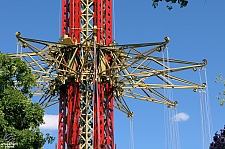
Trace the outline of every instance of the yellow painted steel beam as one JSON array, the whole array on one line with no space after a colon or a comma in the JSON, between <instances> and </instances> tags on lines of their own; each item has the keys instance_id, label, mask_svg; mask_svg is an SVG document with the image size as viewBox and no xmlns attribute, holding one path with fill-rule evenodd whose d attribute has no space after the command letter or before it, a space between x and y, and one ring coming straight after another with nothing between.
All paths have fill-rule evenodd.
<instances>
[{"instance_id":1,"label":"yellow painted steel beam","mask_svg":"<svg viewBox=\"0 0 225 149\"><path fill-rule=\"evenodd\" d=\"M97 46L99 56L98 69L97 73L99 81L103 82L109 79L114 88L115 107L128 115L132 113L123 97L149 101L168 105L169 107L177 105L177 102L171 101L161 94L159 90L171 88L174 89L201 89L205 87L205 84L200 85L185 79L175 76L174 73L190 69L197 70L195 69L203 67L208 63L204 59L202 63L191 62L182 60L171 59L152 56L157 52L163 52L170 38L165 38L164 42L147 43L137 44L115 45L106 46L99 44ZM20 32L16 35L21 45L21 46L29 48L32 52L24 52L20 54L8 54L12 57L21 57L28 65L32 70L37 79L37 86L34 95L42 96L39 102L43 107L48 107L57 103L57 97L58 95L57 90L60 85L65 83L65 81L69 78L85 80L87 75L93 79L94 75L94 70L91 68L94 66L93 49L94 43L92 39L87 40L83 40L80 44L74 43L72 41L68 36L60 39L61 42L51 42L42 40L38 40L20 37ZM92 34L92 26L90 26L90 21L92 21L93 17L87 15L87 11L91 12L89 8L93 3L90 1L82 1L82 4L85 5L84 10L82 10L82 18L86 21L84 26L89 26L86 30L82 30L83 39L88 39ZM110 55L113 59L112 65L109 66L106 59L106 54ZM161 83L150 83L152 77L155 77L159 79ZM37 43L43 46L43 48L38 48L31 44L33 43ZM169 62L175 64L172 68L166 65L165 62ZM144 51L138 47L153 47ZM78 48L82 54L78 55ZM79 63L79 68L75 67ZM180 64L176 67L175 65Z\"/></svg>"}]
</instances>

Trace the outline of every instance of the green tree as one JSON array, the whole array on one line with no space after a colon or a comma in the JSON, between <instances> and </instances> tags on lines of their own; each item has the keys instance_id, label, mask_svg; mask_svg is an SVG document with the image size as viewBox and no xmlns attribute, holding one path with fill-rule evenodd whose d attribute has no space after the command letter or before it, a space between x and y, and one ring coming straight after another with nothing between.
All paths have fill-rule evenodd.
<instances>
[{"instance_id":1,"label":"green tree","mask_svg":"<svg viewBox=\"0 0 225 149\"><path fill-rule=\"evenodd\" d=\"M186 7L188 3L188 0L152 0L152 4L155 9L157 7L159 2L163 2L164 1L168 3L167 7L170 11L172 8L172 4L179 4L180 6L180 8Z\"/></svg>"},{"instance_id":2,"label":"green tree","mask_svg":"<svg viewBox=\"0 0 225 149\"><path fill-rule=\"evenodd\" d=\"M218 96L215 97L219 100L220 105L223 106L225 102L225 90L221 90L223 91L220 91ZM225 88L225 80L222 75L222 74L223 73L219 74L216 78L215 82L218 84L219 83L223 83L223 84Z\"/></svg>"},{"instance_id":3,"label":"green tree","mask_svg":"<svg viewBox=\"0 0 225 149\"><path fill-rule=\"evenodd\" d=\"M4 146L4 144L8 141L12 143L19 144L14 148L21 149L40 149L44 144L51 136L44 138L44 134L40 131L39 126L44 123L43 119L44 115L44 110L40 107L38 103L33 103L31 100L32 94L31 89L36 85L36 80L34 76L28 66L19 58L12 58L4 54L0 53L0 148Z\"/></svg>"}]
</instances>

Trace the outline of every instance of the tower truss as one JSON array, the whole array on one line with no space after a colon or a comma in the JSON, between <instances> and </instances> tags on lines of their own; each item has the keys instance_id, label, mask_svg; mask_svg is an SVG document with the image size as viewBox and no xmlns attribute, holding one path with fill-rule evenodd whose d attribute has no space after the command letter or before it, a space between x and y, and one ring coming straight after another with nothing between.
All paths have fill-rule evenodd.
<instances>
[{"instance_id":1,"label":"tower truss","mask_svg":"<svg viewBox=\"0 0 225 149\"><path fill-rule=\"evenodd\" d=\"M205 84L200 85L190 81L170 74L171 72L176 73L180 71L191 69L195 70L199 67L205 66L207 62L204 60L200 63L186 61L166 58L155 56L156 53L164 51L169 41L167 36L163 42L118 45L114 43L112 37L112 0L62 0L62 37L59 42L53 42L21 37L19 32L15 33L17 38L23 48L29 49L20 54L9 54L13 57L20 56L31 68L37 79L37 86L34 91L34 95L41 96L39 102L42 107L46 108L55 104L59 103L58 149L114 149L114 107L123 112L130 118L133 114L125 102L130 98L168 105L168 107L176 106L179 103L174 102L163 96L160 90L165 88L184 89L197 89L204 88ZM177 67L165 66L165 62L169 62ZM155 83L151 83L153 79L160 80Z\"/></svg>"}]
</instances>

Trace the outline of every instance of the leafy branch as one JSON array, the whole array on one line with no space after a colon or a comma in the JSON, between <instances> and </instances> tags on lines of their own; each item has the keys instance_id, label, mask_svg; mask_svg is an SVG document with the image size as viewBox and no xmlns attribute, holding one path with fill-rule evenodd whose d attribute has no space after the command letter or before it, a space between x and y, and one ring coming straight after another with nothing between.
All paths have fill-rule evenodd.
<instances>
[{"instance_id":1,"label":"leafy branch","mask_svg":"<svg viewBox=\"0 0 225 149\"><path fill-rule=\"evenodd\" d=\"M225 102L225 90L221 91L220 91L218 96L215 97L219 100L221 106L223 106ZM225 88L225 80L222 75L222 73L220 73L216 78L215 82L218 84L219 83L223 83L223 84Z\"/></svg>"},{"instance_id":2,"label":"leafy branch","mask_svg":"<svg viewBox=\"0 0 225 149\"><path fill-rule=\"evenodd\" d=\"M169 11L170 10L173 8L172 5L177 3L178 4L180 5L180 8L183 8L187 6L188 2L188 0L153 0L152 5L154 8L157 8L159 2L163 2L164 1L168 3L167 7Z\"/></svg>"}]
</instances>

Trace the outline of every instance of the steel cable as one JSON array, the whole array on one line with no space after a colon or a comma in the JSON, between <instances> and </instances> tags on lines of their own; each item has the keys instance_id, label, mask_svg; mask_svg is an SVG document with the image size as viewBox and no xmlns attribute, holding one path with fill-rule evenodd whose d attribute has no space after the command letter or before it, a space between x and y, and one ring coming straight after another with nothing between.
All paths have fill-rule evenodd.
<instances>
[{"instance_id":1,"label":"steel cable","mask_svg":"<svg viewBox=\"0 0 225 149\"><path fill-rule=\"evenodd\" d=\"M177 114L177 109L173 108L168 108L166 105L164 108L164 112L165 134L165 148L168 149L178 149L180 148L180 144L179 131L178 122L175 118ZM169 53L167 47L165 47L165 48L162 52L163 61L163 65L164 65L169 68L170 68ZM173 90L171 89L165 89L164 87L164 96L173 101ZM169 80L171 79L170 76L172 75L169 73L165 73L165 71L163 75ZM166 59L163 52L166 48ZM166 69L164 66L163 69Z\"/></svg>"},{"instance_id":2,"label":"steel cable","mask_svg":"<svg viewBox=\"0 0 225 149\"><path fill-rule=\"evenodd\" d=\"M134 149L134 138L133 125L133 119L134 118L130 117L130 149Z\"/></svg>"},{"instance_id":3,"label":"steel cable","mask_svg":"<svg viewBox=\"0 0 225 149\"><path fill-rule=\"evenodd\" d=\"M212 137L212 122L211 109L209 99L208 86L206 70L207 69L203 68L199 70L200 83L202 84L203 82L203 80L201 72L203 69L204 73L203 75L205 80L204 80L206 84L207 85L205 89L203 89L199 90L200 98L200 104L202 128L202 148L204 149L208 147L208 143L209 144Z\"/></svg>"}]
</instances>

